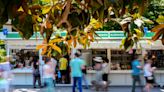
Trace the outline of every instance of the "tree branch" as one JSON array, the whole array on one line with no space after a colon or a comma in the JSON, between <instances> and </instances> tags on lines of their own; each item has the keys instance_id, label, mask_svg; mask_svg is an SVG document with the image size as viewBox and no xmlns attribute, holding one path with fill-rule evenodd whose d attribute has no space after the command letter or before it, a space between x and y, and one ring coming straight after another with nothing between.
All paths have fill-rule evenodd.
<instances>
[{"instance_id":1,"label":"tree branch","mask_svg":"<svg viewBox=\"0 0 164 92\"><path fill-rule=\"evenodd\" d=\"M66 7L66 8L63 14L62 13L62 18L57 25L57 27L59 27L64 23L68 24L66 25L69 27L71 25L67 25L69 24L65 22L67 22L67 19L70 12L70 9L72 0L67 0L66 4L67 2Z\"/></svg>"}]
</instances>

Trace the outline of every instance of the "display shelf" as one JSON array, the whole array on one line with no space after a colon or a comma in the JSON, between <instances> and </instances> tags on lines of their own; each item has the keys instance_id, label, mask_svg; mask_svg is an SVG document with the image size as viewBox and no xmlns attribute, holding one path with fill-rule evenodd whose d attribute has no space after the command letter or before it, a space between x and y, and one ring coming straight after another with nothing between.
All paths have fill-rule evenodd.
<instances>
[{"instance_id":1,"label":"display shelf","mask_svg":"<svg viewBox=\"0 0 164 92\"><path fill-rule=\"evenodd\" d=\"M131 55L130 55L124 51L122 50L111 50L111 62L113 66L112 66L115 71L116 68L116 70L120 68L122 69L120 70L129 70L131 67L131 62L130 64L131 60Z\"/></svg>"}]
</instances>

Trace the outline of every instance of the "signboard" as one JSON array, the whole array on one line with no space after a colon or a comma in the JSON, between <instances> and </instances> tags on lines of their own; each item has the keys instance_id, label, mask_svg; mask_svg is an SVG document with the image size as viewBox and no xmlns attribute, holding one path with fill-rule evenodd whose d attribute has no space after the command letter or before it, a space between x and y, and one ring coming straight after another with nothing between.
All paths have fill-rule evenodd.
<instances>
[{"instance_id":1,"label":"signboard","mask_svg":"<svg viewBox=\"0 0 164 92\"><path fill-rule=\"evenodd\" d=\"M98 36L95 35L95 38L98 39L123 39L125 36L123 31L98 31L96 32ZM6 39L22 39L20 35L16 32L12 32L8 33L8 35L6 35ZM154 34L153 32L147 31L147 34L144 35L143 39L152 39L150 38L155 35ZM35 38L39 39L43 39L41 35L39 34L41 33L37 33L33 35L30 39L37 39ZM66 36L66 32L62 32L57 34L61 35L59 36Z\"/></svg>"}]
</instances>

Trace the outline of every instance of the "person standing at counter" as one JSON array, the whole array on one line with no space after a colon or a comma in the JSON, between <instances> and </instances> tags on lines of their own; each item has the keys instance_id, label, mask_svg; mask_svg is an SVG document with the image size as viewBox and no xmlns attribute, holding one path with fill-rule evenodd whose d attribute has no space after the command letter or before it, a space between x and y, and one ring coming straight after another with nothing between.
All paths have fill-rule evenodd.
<instances>
[{"instance_id":1,"label":"person standing at counter","mask_svg":"<svg viewBox=\"0 0 164 92\"><path fill-rule=\"evenodd\" d=\"M54 75L53 78L54 88L56 84L56 83L55 79L56 80L55 76L56 78L56 70L57 60L55 58L51 58L52 64L51 66L53 70Z\"/></svg>"},{"instance_id":2,"label":"person standing at counter","mask_svg":"<svg viewBox=\"0 0 164 92\"><path fill-rule=\"evenodd\" d=\"M38 81L39 87L43 87L41 85L41 80L39 66L39 61L37 56L34 56L33 59L33 87L36 88L36 81Z\"/></svg>"},{"instance_id":3,"label":"person standing at counter","mask_svg":"<svg viewBox=\"0 0 164 92\"><path fill-rule=\"evenodd\" d=\"M66 58L62 57L61 59L60 57L59 63L59 67L61 74L62 80L63 85L64 84L66 80L67 69L68 61Z\"/></svg>"},{"instance_id":4,"label":"person standing at counter","mask_svg":"<svg viewBox=\"0 0 164 92\"><path fill-rule=\"evenodd\" d=\"M46 91L44 92L55 92L53 89L54 86L53 83L54 69L52 68L53 62L52 63L51 58L46 57L45 60L45 65L43 67L43 76L46 87Z\"/></svg>"},{"instance_id":5,"label":"person standing at counter","mask_svg":"<svg viewBox=\"0 0 164 92\"><path fill-rule=\"evenodd\" d=\"M86 74L87 76L87 67L86 64L84 69L82 69L83 75L82 77L85 85L84 89L85 87L85 89L89 89L89 87L87 78Z\"/></svg>"},{"instance_id":6,"label":"person standing at counter","mask_svg":"<svg viewBox=\"0 0 164 92\"><path fill-rule=\"evenodd\" d=\"M72 87L73 91L74 92L75 92L76 86L77 88L76 84L78 81L78 86L79 92L82 92L82 75L83 77L82 69L86 68L85 67L84 68L85 64L84 60L83 60L80 58L81 54L80 52L76 52L75 54L75 58L71 60L70 64L72 76L73 78L73 89Z\"/></svg>"},{"instance_id":7,"label":"person standing at counter","mask_svg":"<svg viewBox=\"0 0 164 92\"><path fill-rule=\"evenodd\" d=\"M140 61L141 62L141 58L139 58L138 56L135 56L134 60L132 61L132 79L133 79L132 90L131 92L135 92L136 84L138 81L139 85L141 85L140 74L142 73L140 72L142 68ZM142 90L142 89L141 89ZM141 92L142 92L142 91Z\"/></svg>"}]
</instances>

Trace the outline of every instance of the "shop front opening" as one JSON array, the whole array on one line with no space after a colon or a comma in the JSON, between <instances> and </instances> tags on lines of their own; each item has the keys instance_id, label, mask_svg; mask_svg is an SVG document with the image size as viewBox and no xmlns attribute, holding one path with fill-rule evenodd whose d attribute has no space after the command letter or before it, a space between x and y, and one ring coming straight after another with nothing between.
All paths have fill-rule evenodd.
<instances>
[{"instance_id":1,"label":"shop front opening","mask_svg":"<svg viewBox=\"0 0 164 92\"><path fill-rule=\"evenodd\" d=\"M37 57L38 61L39 59L39 52L38 52L34 49L11 49L10 52L11 57L12 55L13 60L11 61L12 67L12 68L16 69L15 68L19 69L20 67L20 69L23 68L32 69L32 65L34 56Z\"/></svg>"}]
</instances>

